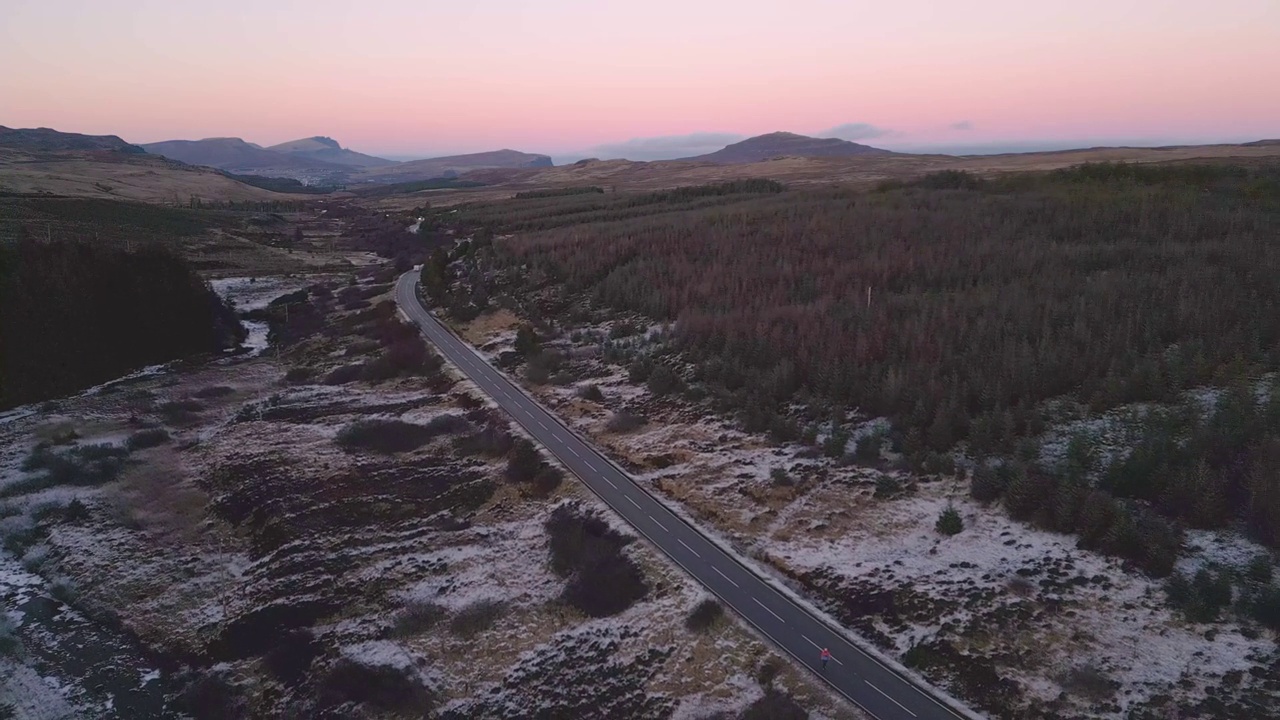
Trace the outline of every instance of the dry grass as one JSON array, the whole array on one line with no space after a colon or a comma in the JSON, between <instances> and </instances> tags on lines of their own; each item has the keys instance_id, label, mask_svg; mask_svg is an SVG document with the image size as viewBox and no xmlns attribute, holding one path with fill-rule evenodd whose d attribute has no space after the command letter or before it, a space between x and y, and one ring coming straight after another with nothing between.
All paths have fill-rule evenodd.
<instances>
[{"instance_id":1,"label":"dry grass","mask_svg":"<svg viewBox=\"0 0 1280 720\"><path fill-rule=\"evenodd\" d=\"M185 205L192 195L208 201L279 200L309 199L315 196L275 193L238 182L209 169L178 165L155 156L118 156L107 154L73 153L39 156L19 151L0 150L0 190L23 193L43 193L164 203L178 202Z\"/></svg>"},{"instance_id":2,"label":"dry grass","mask_svg":"<svg viewBox=\"0 0 1280 720\"><path fill-rule=\"evenodd\" d=\"M377 205L387 209L408 209L429 201L432 206L447 206L463 202L492 201L511 198L516 192L534 189L595 185L611 190L649 190L750 178L767 178L794 185L821 183L870 184L889 179L906 179L942 170L962 170L983 175L1010 172L1043 171L1100 161L1153 163L1205 159L1255 159L1280 157L1280 146L1205 145L1168 148L1096 148L1067 151L974 156L921 155L907 154L845 158L813 158L785 157L757 163L730 165L677 161L640 162L609 160L541 169L501 169L476 171L465 175L466 179L495 183L485 188L431 191L380 199Z\"/></svg>"},{"instance_id":3,"label":"dry grass","mask_svg":"<svg viewBox=\"0 0 1280 720\"><path fill-rule=\"evenodd\" d=\"M456 326L463 337L474 346L481 346L491 341L501 333L513 330L521 323L520 319L510 311L504 308L480 316L468 323Z\"/></svg>"}]
</instances>

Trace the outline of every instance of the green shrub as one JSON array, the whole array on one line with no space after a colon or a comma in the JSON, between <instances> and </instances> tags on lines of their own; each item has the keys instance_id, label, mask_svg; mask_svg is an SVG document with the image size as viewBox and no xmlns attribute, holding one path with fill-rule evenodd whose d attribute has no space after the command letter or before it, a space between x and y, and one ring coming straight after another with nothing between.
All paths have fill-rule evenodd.
<instances>
[{"instance_id":1,"label":"green shrub","mask_svg":"<svg viewBox=\"0 0 1280 720\"><path fill-rule=\"evenodd\" d=\"M460 610L450 619L449 626L450 632L460 637L467 638L472 638L479 634L492 628L507 609L507 605L502 601L494 599L481 599L473 602Z\"/></svg>"},{"instance_id":2,"label":"green shrub","mask_svg":"<svg viewBox=\"0 0 1280 720\"><path fill-rule=\"evenodd\" d=\"M366 450L382 454L393 454L412 451L426 444L437 434L427 427L397 420L366 419L349 424L338 433L335 442L344 450L348 452Z\"/></svg>"},{"instance_id":3,"label":"green shrub","mask_svg":"<svg viewBox=\"0 0 1280 720\"><path fill-rule=\"evenodd\" d=\"M592 384L587 384L578 389L578 396L583 399L594 402L603 402L604 396L598 385Z\"/></svg>"},{"instance_id":4,"label":"green shrub","mask_svg":"<svg viewBox=\"0 0 1280 720\"><path fill-rule=\"evenodd\" d=\"M688 629L697 632L702 632L707 630L719 620L725 614L722 605L717 601L711 598L705 598L697 604L687 617L685 623Z\"/></svg>"},{"instance_id":5,"label":"green shrub","mask_svg":"<svg viewBox=\"0 0 1280 720\"><path fill-rule=\"evenodd\" d=\"M953 506L948 506L940 515L935 525L936 531L942 535L951 536L958 534L963 530L963 521L957 510Z\"/></svg>"},{"instance_id":6,"label":"green shrub","mask_svg":"<svg viewBox=\"0 0 1280 720\"><path fill-rule=\"evenodd\" d=\"M133 451L155 447L170 441L171 437L167 431L161 428L154 428L139 431L132 434L126 441L125 445L131 451Z\"/></svg>"},{"instance_id":7,"label":"green shrub","mask_svg":"<svg viewBox=\"0 0 1280 720\"><path fill-rule=\"evenodd\" d=\"M388 632L389 636L395 638L406 638L420 635L434 627L447 616L447 611L444 607L434 603L423 601L414 601L405 606L393 619L392 624Z\"/></svg>"}]
</instances>

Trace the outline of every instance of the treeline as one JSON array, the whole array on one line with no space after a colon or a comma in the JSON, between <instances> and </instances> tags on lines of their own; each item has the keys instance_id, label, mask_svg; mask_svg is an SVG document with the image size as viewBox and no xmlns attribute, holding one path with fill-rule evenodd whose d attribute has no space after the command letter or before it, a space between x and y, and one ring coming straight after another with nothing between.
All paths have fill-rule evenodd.
<instances>
[{"instance_id":1,"label":"treeline","mask_svg":"<svg viewBox=\"0 0 1280 720\"><path fill-rule=\"evenodd\" d=\"M327 194L343 188L336 185L307 185L298 180L291 178L269 177L253 175L240 175L223 171L219 171L225 176L242 183L274 192L298 194Z\"/></svg>"},{"instance_id":2,"label":"treeline","mask_svg":"<svg viewBox=\"0 0 1280 720\"><path fill-rule=\"evenodd\" d=\"M1239 176L1234 193L1209 194L1179 183L1149 185L1088 179L1095 170L1056 174L1034 189L1012 192L909 189L870 195L838 190L787 193L747 204L680 213L654 221L614 222L495 240L499 261L612 306L675 322L678 346L699 364L701 379L751 405L777 408L798 390L895 421L907 450L944 450L966 437L980 453L1012 449L1014 439L1040 430L1039 402L1070 393L1100 410L1135 401L1170 401L1181 389L1212 382L1224 372L1280 367L1280 315L1262 311L1280 300L1280 198L1255 203L1241 190L1258 173L1278 173L1271 166Z\"/></svg>"},{"instance_id":3,"label":"treeline","mask_svg":"<svg viewBox=\"0 0 1280 720\"><path fill-rule=\"evenodd\" d=\"M560 197L589 194L604 194L604 189L598 186L586 186L584 187L571 187L517 192L514 196L514 199L532 199Z\"/></svg>"},{"instance_id":4,"label":"treeline","mask_svg":"<svg viewBox=\"0 0 1280 720\"><path fill-rule=\"evenodd\" d=\"M1219 410L1182 429L1177 452L1140 445L1131 456L1088 482L1069 482L1029 461L1025 441L1047 429L1046 400L1067 396L1098 412L1137 402L1177 403L1188 388L1229 384L1280 368L1280 286L1280 191L1280 165L1223 166L1203 165L1093 165L1043 174L981 179L953 172L869 194L840 189L786 192L747 203L673 210L661 216L590 223L494 240L493 261L508 294L552 285L605 306L675 322L671 346L696 366L687 383L756 429L776 429L780 440L811 436L832 409L853 408L892 420L891 443L912 458L943 452L964 440L972 457L1026 457L1028 462L1007 464L995 480L974 477L988 499L1002 497L1012 513L1047 526L1079 533L1094 546L1162 574L1176 554L1181 524L1212 526L1246 515L1257 538L1276 546L1276 473L1264 458L1280 431L1260 420L1244 435L1226 433ZM795 418L793 399L804 400L810 416Z\"/></svg>"},{"instance_id":5,"label":"treeline","mask_svg":"<svg viewBox=\"0 0 1280 720\"><path fill-rule=\"evenodd\" d=\"M72 392L112 379L137 368L193 354L216 351L236 345L245 335L234 313L184 261L152 245L132 253L84 243L24 241L0 246L0 358L0 407L10 407Z\"/></svg>"},{"instance_id":6,"label":"treeline","mask_svg":"<svg viewBox=\"0 0 1280 720\"><path fill-rule=\"evenodd\" d=\"M215 214L142 203L90 198L22 196L0 197L0 240L15 242L25 239L52 240L131 240L135 242L197 235L225 219Z\"/></svg>"},{"instance_id":7,"label":"treeline","mask_svg":"<svg viewBox=\"0 0 1280 720\"><path fill-rule=\"evenodd\" d=\"M570 226L651 217L659 214L704 209L757 200L761 194L776 194L784 191L784 186L772 180L756 179L686 187L643 193L630 193L551 195L527 198L521 203L480 203L434 210L429 219L432 223L452 226L465 233L481 230L490 233L497 231L510 232L538 231Z\"/></svg>"}]
</instances>

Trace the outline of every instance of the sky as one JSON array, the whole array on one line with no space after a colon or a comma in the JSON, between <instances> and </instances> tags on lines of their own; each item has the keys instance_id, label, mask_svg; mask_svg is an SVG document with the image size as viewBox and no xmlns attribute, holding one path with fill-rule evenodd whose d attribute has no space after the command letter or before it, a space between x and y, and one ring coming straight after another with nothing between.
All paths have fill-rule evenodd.
<instances>
[{"instance_id":1,"label":"sky","mask_svg":"<svg viewBox=\"0 0 1280 720\"><path fill-rule=\"evenodd\" d=\"M405 158L509 148L573 159L590 156L644 160L700 154L752 135L779 130L847 139L896 150L1053 149L1085 145L1228 142L1280 136L1280 0L773 0L479 0L249 1L102 0L0 0L0 125L117 135L133 143L232 135L265 145L322 134L362 152Z\"/></svg>"}]
</instances>

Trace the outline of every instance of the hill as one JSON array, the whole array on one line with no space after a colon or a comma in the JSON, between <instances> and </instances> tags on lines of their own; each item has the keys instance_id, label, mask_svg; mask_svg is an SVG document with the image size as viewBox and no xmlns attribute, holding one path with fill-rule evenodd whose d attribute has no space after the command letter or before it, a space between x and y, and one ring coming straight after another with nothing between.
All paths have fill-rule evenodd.
<instances>
[{"instance_id":1,"label":"hill","mask_svg":"<svg viewBox=\"0 0 1280 720\"><path fill-rule=\"evenodd\" d=\"M404 162L379 168L369 168L353 176L353 180L365 182L407 182L454 176L474 170L500 168L548 168L553 166L549 156L505 149L497 151L459 155Z\"/></svg>"},{"instance_id":2,"label":"hill","mask_svg":"<svg viewBox=\"0 0 1280 720\"><path fill-rule=\"evenodd\" d=\"M337 141L325 136L314 136L268 147L267 150L309 160L361 168L368 167L379 167L398 164L394 161L357 152L342 147Z\"/></svg>"},{"instance_id":3,"label":"hill","mask_svg":"<svg viewBox=\"0 0 1280 720\"><path fill-rule=\"evenodd\" d=\"M775 132L750 138L727 146L716 152L688 158L683 160L710 162L722 164L735 164L759 162L781 157L818 157L825 158L876 155L884 156L895 154L889 151L835 138L815 138L787 132Z\"/></svg>"},{"instance_id":4,"label":"hill","mask_svg":"<svg viewBox=\"0 0 1280 720\"><path fill-rule=\"evenodd\" d=\"M17 129L0 126L0 148L34 152L79 151L105 151L138 154L145 152L143 148L128 143L116 135L96 136L61 132L48 128L33 128Z\"/></svg>"},{"instance_id":5,"label":"hill","mask_svg":"<svg viewBox=\"0 0 1280 720\"><path fill-rule=\"evenodd\" d=\"M61 132L47 128L19 129L0 127L0 192L12 193L104 198L150 202L185 203L194 198L210 201L264 201L302 199L307 196L285 194L245 184L214 169L190 165L146 152L144 148L130 144L116 136L92 136Z\"/></svg>"},{"instance_id":6,"label":"hill","mask_svg":"<svg viewBox=\"0 0 1280 720\"><path fill-rule=\"evenodd\" d=\"M145 144L141 146L146 152L190 164L207 166L234 172L252 174L269 174L274 171L294 171L305 170L338 171L350 169L342 165L257 147L239 138L210 138L196 141L176 140Z\"/></svg>"}]
</instances>

